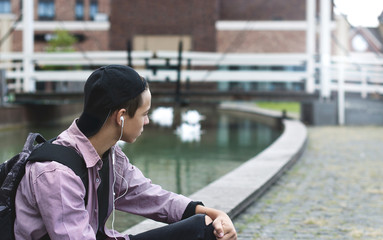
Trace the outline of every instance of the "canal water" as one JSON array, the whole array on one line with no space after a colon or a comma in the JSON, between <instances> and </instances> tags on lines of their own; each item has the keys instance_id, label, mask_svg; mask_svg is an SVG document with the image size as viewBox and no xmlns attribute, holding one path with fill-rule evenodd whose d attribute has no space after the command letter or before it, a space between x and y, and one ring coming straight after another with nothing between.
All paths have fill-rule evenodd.
<instances>
[{"instance_id":1,"label":"canal water","mask_svg":"<svg viewBox=\"0 0 383 240\"><path fill-rule=\"evenodd\" d=\"M150 124L146 126L144 131L140 138L133 144L124 144L120 145L132 163L138 167L152 182L160 185L165 189L185 195L189 195L237 167L244 162L257 154L268 146L280 135L280 131L269 126L258 123L252 118L210 108L190 109L179 109L175 110L166 108L159 117L155 113L158 108L152 110ZM67 128L70 123L52 126L27 127L9 130L0 131L0 151L1 161L8 159L20 151L27 136L28 132L40 132L47 138L52 138ZM120 212L116 212L115 229L122 231L144 219L143 218ZM111 218L108 222L108 226L111 227Z\"/></svg>"}]
</instances>

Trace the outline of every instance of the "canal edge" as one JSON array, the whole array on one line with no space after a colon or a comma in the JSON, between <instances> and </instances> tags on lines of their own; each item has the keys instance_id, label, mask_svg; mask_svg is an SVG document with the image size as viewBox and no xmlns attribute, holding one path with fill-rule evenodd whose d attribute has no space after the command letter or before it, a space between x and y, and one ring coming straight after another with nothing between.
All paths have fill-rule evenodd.
<instances>
[{"instance_id":1,"label":"canal edge","mask_svg":"<svg viewBox=\"0 0 383 240\"><path fill-rule=\"evenodd\" d=\"M232 219L237 216L252 203L264 194L280 177L287 170L300 158L306 147L307 141L307 128L301 121L294 119L283 119L280 113L272 111L265 111L260 109L253 105L238 103L224 103L220 105L220 109L232 111L251 113L273 121L278 120L282 124L283 130L282 134L267 148L232 171L221 177L189 196L192 199L204 202L206 206L218 209L225 211ZM163 226L164 224L148 219L124 231L124 234L136 234Z\"/></svg>"}]
</instances>

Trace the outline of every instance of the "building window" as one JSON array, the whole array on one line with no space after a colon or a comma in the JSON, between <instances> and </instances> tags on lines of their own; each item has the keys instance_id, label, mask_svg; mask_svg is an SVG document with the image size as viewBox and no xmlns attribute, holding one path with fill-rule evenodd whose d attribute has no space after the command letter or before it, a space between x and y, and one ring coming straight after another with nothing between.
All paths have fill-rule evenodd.
<instances>
[{"instance_id":1,"label":"building window","mask_svg":"<svg viewBox=\"0 0 383 240\"><path fill-rule=\"evenodd\" d=\"M39 0L38 5L38 12L39 20L53 20L55 16L55 5L54 0Z\"/></svg>"},{"instance_id":2,"label":"building window","mask_svg":"<svg viewBox=\"0 0 383 240\"><path fill-rule=\"evenodd\" d=\"M92 0L90 3L90 12L89 10L90 15L90 19L93 20L95 19L96 15L98 12L98 1L96 0Z\"/></svg>"},{"instance_id":3,"label":"building window","mask_svg":"<svg viewBox=\"0 0 383 240\"><path fill-rule=\"evenodd\" d=\"M10 0L0 0L0 13L11 13L11 5Z\"/></svg>"},{"instance_id":4,"label":"building window","mask_svg":"<svg viewBox=\"0 0 383 240\"><path fill-rule=\"evenodd\" d=\"M76 0L75 11L76 20L83 20L84 18L84 4L83 0Z\"/></svg>"}]
</instances>

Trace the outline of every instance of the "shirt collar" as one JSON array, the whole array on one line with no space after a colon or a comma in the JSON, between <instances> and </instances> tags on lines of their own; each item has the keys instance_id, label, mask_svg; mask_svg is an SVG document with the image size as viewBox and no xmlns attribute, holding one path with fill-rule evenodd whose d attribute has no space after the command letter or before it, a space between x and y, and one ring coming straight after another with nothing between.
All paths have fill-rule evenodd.
<instances>
[{"instance_id":1,"label":"shirt collar","mask_svg":"<svg viewBox=\"0 0 383 240\"><path fill-rule=\"evenodd\" d=\"M61 136L64 140L67 136L69 138L65 140L69 141L69 145L76 149L82 156L84 159L87 168L93 167L97 164L101 164L101 159L96 150L91 143L87 137L81 132L76 123L77 119L75 119L71 125L65 132L59 136L58 141ZM67 134L65 134L66 131Z\"/></svg>"}]
</instances>

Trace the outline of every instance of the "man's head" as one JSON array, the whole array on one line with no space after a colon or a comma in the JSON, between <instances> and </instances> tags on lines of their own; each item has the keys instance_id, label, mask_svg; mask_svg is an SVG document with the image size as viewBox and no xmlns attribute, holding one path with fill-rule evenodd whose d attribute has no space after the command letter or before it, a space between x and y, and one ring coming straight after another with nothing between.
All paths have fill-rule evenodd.
<instances>
[{"instance_id":1,"label":"man's head","mask_svg":"<svg viewBox=\"0 0 383 240\"><path fill-rule=\"evenodd\" d=\"M142 104L141 93L149 87L146 82L136 71L129 67L120 65L109 65L98 69L91 74L86 82L84 89L84 108L82 114L77 122L79 129L88 137L92 136L99 131L111 113L119 109L126 108L129 116L133 117L137 108Z\"/></svg>"}]
</instances>

